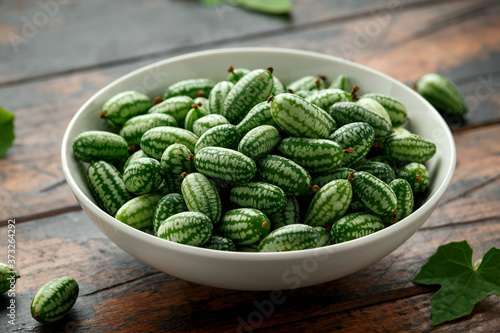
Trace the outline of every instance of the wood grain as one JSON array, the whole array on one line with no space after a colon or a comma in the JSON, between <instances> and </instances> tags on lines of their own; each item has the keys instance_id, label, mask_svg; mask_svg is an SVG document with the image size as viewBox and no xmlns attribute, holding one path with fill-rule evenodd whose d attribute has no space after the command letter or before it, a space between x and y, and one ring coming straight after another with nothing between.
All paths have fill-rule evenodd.
<instances>
[{"instance_id":1,"label":"wood grain","mask_svg":"<svg viewBox=\"0 0 500 333\"><path fill-rule=\"evenodd\" d=\"M73 212L49 218L22 223L16 227L17 268L22 276L17 285L18 321L26 324L22 330L29 332L57 331L69 325L78 332L107 332L117 328L122 332L171 330L176 331L196 331L202 328L206 332L233 331L245 323L256 328L275 328L279 331L288 331L317 319L318 329L322 324L348 328L353 325L357 328L363 315L371 317L366 327L385 325L387 331L398 331L404 326L393 325L394 312L386 311L393 306L406 315L401 318L414 318L411 329L430 328L428 295L437 288L412 284L411 280L428 258L444 243L466 239L474 249L474 261L500 242L500 219L484 222L468 223L419 231L397 250L377 263L359 272L338 280L316 286L283 292L241 292L207 287L174 278L136 261L113 244L97 229L83 212ZM69 317L56 325L43 328L30 318L26 310L36 290L52 278L61 275L70 275L78 281L81 290L79 299ZM487 300L488 306L479 308L479 314L463 321L443 325L451 328L472 326L481 321L496 323L500 301L498 297ZM7 227L0 227L0 238L5 239ZM0 253L0 261L5 261L5 253ZM423 296L426 302L420 302L418 296ZM257 325L261 315L264 321ZM416 309L414 303L420 304Z\"/></svg>"},{"instance_id":2,"label":"wood grain","mask_svg":"<svg viewBox=\"0 0 500 333\"><path fill-rule=\"evenodd\" d=\"M472 5L466 1L452 2L441 2L424 6L403 8L371 43L353 56L355 60L383 71L403 81L410 83L427 71L441 70L455 80L473 108L464 121L455 117L446 118L452 127L472 127L487 123L494 123L500 121L500 72L490 70L497 67L500 57L498 51L500 38L496 31L500 26L500 7L492 6L465 19L461 24L467 33L455 28L453 17L461 17L463 11ZM16 126L17 138L6 159L0 160L0 223L14 217L20 221L79 208L64 180L60 165L59 153L63 132L75 111L95 92L114 79L130 71L157 59L147 59L127 64L40 80L0 88L0 98L2 106L16 113ZM312 50L342 56L339 44L344 43L354 43L353 34L370 24L365 17L346 21L329 21L319 26L288 30L277 36L259 36L257 45L289 47ZM433 46L443 43L445 39L456 40L457 44L469 45L454 52L453 62L449 63L445 60L450 57L448 47L437 51ZM438 26L435 32L422 35L417 32L435 27L440 15L448 16L451 26ZM232 42L228 41L215 46L245 46L256 45L253 41ZM401 59L408 59L406 64L395 66L388 59ZM424 62L415 55L423 52L434 55ZM466 191L479 183L468 183L470 187L458 186ZM381 45L392 45L386 52ZM472 38L477 35L485 36L484 39ZM407 22L422 22L425 24L408 24ZM401 45L396 45L394 41L401 41ZM417 52L418 48L426 51Z\"/></svg>"}]
</instances>

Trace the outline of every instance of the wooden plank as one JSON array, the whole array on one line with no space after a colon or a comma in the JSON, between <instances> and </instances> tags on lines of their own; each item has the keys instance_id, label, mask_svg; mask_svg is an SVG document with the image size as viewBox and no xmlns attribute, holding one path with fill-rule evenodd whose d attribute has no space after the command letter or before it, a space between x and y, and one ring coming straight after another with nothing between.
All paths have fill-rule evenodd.
<instances>
[{"instance_id":1,"label":"wooden plank","mask_svg":"<svg viewBox=\"0 0 500 333\"><path fill-rule=\"evenodd\" d=\"M111 243L89 220L84 212L75 212L18 224L16 230L16 260L17 268L22 277L16 286L17 322L25 332L45 331L27 313L31 299L38 288L54 277L61 275L69 275L77 279L81 288L80 297L69 317L57 324L44 329L58 332L67 327L73 327L78 332L106 332L116 329L126 332L171 330L176 331L191 331L203 328L207 333L234 330L259 318L259 312L265 320L257 326L264 328L279 326L284 330L299 327L314 318L320 318L318 325L328 323L335 325L337 316L347 324L347 318L381 307L405 299L411 300L400 308L410 317L421 318L423 327L429 327L430 305L426 303L414 310L405 306L411 302L413 296L429 294L437 288L414 285L411 280L419 269L441 244L466 239L474 249L474 260L480 257L492 246L498 246L500 239L500 219L489 221L419 231L397 250L377 263L361 271L344 278L316 286L281 293L259 292L241 292L207 287L174 278L151 268L135 260ZM500 299L494 298L488 301L491 306L482 308L479 312L486 316L496 315ZM374 316L369 321L375 325L390 328L393 323L387 316ZM481 316L464 319L464 325L474 325ZM0 239L6 239L7 227L0 227ZM1 251L0 261L6 262L6 251ZM266 307L271 314L264 316Z\"/></svg>"},{"instance_id":2,"label":"wooden plank","mask_svg":"<svg viewBox=\"0 0 500 333\"><path fill-rule=\"evenodd\" d=\"M0 11L2 58L0 65L0 84L26 80L34 76L41 77L99 66L123 63L160 56L164 57L174 52L188 52L192 49L206 48L224 41L257 38L273 33L331 21L343 20L369 15L374 10L382 10L388 8L388 2L384 0L366 2L359 0L334 2L326 0L316 1L294 0L294 13L290 16L273 16L244 10L239 7L222 4L212 7L205 7L197 1L171 1L156 0L138 4L134 0L120 1L49 1L45 3L26 1L7 2ZM413 6L431 1L413 1L409 6Z\"/></svg>"},{"instance_id":3,"label":"wooden plank","mask_svg":"<svg viewBox=\"0 0 500 333\"><path fill-rule=\"evenodd\" d=\"M64 182L59 159L60 143L65 129L75 111L96 91L114 79L153 60L144 60L135 63L60 77L1 88L0 95L2 106L13 111L16 115L17 138L6 159L0 161L0 221L15 217L21 219L77 208L77 202ZM455 78L463 91L467 92L470 101L477 99L477 107L467 118L467 125L500 120L500 93L497 86L483 84L480 78L490 79L485 69L498 67L499 57L495 51L500 45L491 34L491 29L500 28L500 13L497 6L472 19L464 21L468 32L464 41L471 45L471 53L458 54L456 62L463 64L456 68L460 76L445 61L449 56L448 49L434 50L432 46L441 43L444 38L462 41L462 31L453 26L414 40L424 51L419 53L436 52L432 59L423 63L415 57L404 66L387 66L391 59L400 59L402 51L404 57L414 57L414 47L407 49L403 45L388 51L388 55L382 55L377 43L366 48L356 59L407 82L411 82L422 73L440 68ZM352 32L367 23L366 19L358 19L351 22L329 23L322 27L293 31L278 37L259 38L260 45L300 48L333 54L342 55L338 44L352 40ZM406 29L406 23L421 17L429 17L424 23L433 26L435 20L444 13L454 13L457 9L470 7L469 2L445 3L434 6L408 9L402 11L387 28L388 43L406 36L410 38L417 28L417 24ZM491 36L483 43L489 54L478 47L484 42L468 36L473 35ZM228 43L220 46L248 46L252 43L248 42ZM493 82L500 82L499 72L494 72L492 78ZM470 187L457 185L465 191ZM476 59L471 64L468 59ZM383 37L379 43L385 43Z\"/></svg>"}]
</instances>

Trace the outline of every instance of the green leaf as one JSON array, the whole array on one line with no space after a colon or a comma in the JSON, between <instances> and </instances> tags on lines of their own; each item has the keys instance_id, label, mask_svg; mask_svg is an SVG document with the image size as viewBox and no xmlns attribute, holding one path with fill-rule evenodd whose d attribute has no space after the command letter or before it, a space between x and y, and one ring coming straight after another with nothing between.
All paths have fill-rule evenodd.
<instances>
[{"instance_id":1,"label":"green leaf","mask_svg":"<svg viewBox=\"0 0 500 333\"><path fill-rule=\"evenodd\" d=\"M429 285L438 284L442 286L431 299L432 324L436 325L465 316L471 313L475 304L481 301L488 295L500 295L500 249L492 248L485 254L477 268L472 266L472 249L466 241L454 242L439 247L437 251L420 270L413 280L414 283Z\"/></svg>"},{"instance_id":2,"label":"green leaf","mask_svg":"<svg viewBox=\"0 0 500 333\"><path fill-rule=\"evenodd\" d=\"M14 123L13 123L15 116L11 113L7 111L0 107L0 158L3 158L6 154L7 150L10 148L15 137L14 132Z\"/></svg>"}]
</instances>

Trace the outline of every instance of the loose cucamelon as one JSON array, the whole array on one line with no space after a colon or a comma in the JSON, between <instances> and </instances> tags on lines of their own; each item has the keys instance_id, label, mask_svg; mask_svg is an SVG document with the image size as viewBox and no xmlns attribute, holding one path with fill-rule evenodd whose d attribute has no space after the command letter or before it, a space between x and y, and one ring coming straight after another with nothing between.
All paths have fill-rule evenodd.
<instances>
[{"instance_id":1,"label":"loose cucamelon","mask_svg":"<svg viewBox=\"0 0 500 333\"><path fill-rule=\"evenodd\" d=\"M158 229L157 234L158 237L163 239L182 244L194 246L201 246L209 240L212 234L213 229L213 225L208 217L204 214L197 212L184 212L173 215L162 222Z\"/></svg>"},{"instance_id":2,"label":"loose cucamelon","mask_svg":"<svg viewBox=\"0 0 500 333\"><path fill-rule=\"evenodd\" d=\"M208 130L219 125L228 124L229 124L229 122L224 116L217 114L210 114L208 115L203 117L195 121L193 125L193 132L199 137L203 134Z\"/></svg>"},{"instance_id":3,"label":"loose cucamelon","mask_svg":"<svg viewBox=\"0 0 500 333\"><path fill-rule=\"evenodd\" d=\"M269 216L271 222L271 226L273 230L277 229L286 225L294 224L298 224L300 219L300 209L299 204L295 196L287 196L286 205L284 209L279 212Z\"/></svg>"},{"instance_id":4,"label":"loose cucamelon","mask_svg":"<svg viewBox=\"0 0 500 333\"><path fill-rule=\"evenodd\" d=\"M16 283L17 278L19 278L19 276L9 265L2 263L0 263L0 294L2 294L10 290L12 285Z\"/></svg>"},{"instance_id":5,"label":"loose cucamelon","mask_svg":"<svg viewBox=\"0 0 500 333\"><path fill-rule=\"evenodd\" d=\"M405 179L410 185L414 193L421 193L426 192L428 188L430 183L430 177L429 172L425 165L421 163L413 162L406 165L401 168L398 174L398 178Z\"/></svg>"},{"instance_id":6,"label":"loose cucamelon","mask_svg":"<svg viewBox=\"0 0 500 333\"><path fill-rule=\"evenodd\" d=\"M245 68L234 68L233 66L229 66L228 69L229 75L228 73L227 80L231 83L236 84L239 80L247 74L250 73L250 70Z\"/></svg>"},{"instance_id":7,"label":"loose cucamelon","mask_svg":"<svg viewBox=\"0 0 500 333\"><path fill-rule=\"evenodd\" d=\"M352 86L350 80L347 76L341 74L335 78L332 82L329 87L329 89L340 89L349 93L351 92Z\"/></svg>"},{"instance_id":8,"label":"loose cucamelon","mask_svg":"<svg viewBox=\"0 0 500 333\"><path fill-rule=\"evenodd\" d=\"M331 238L329 230L328 231L325 227L320 227L318 226L313 228L318 232L319 236L320 237L318 242L315 247L321 247L326 246L331 244Z\"/></svg>"},{"instance_id":9,"label":"loose cucamelon","mask_svg":"<svg viewBox=\"0 0 500 333\"><path fill-rule=\"evenodd\" d=\"M275 155L267 155L267 156L257 161L258 176L262 181L273 184L281 188L288 195L302 195L307 193L310 191L311 181L311 177L305 169L291 160L281 156Z\"/></svg>"},{"instance_id":10,"label":"loose cucamelon","mask_svg":"<svg viewBox=\"0 0 500 333\"><path fill-rule=\"evenodd\" d=\"M321 174L312 179L312 183L320 187L321 188L331 181L340 179L347 180L349 176L350 173L355 171L356 170L350 168L344 167L339 167L329 171Z\"/></svg>"},{"instance_id":11,"label":"loose cucamelon","mask_svg":"<svg viewBox=\"0 0 500 333\"><path fill-rule=\"evenodd\" d=\"M162 102L152 107L148 111L148 113L160 113L164 114L169 115L175 118L177 122L179 127L184 127L185 118L194 103L193 97L185 96L177 96L165 100Z\"/></svg>"},{"instance_id":12,"label":"loose cucamelon","mask_svg":"<svg viewBox=\"0 0 500 333\"><path fill-rule=\"evenodd\" d=\"M350 181L354 193L356 194L366 207L369 210L373 213L380 216L390 216L395 213L397 206L397 199L395 193L386 183L367 172L360 171L352 174Z\"/></svg>"},{"instance_id":13,"label":"loose cucamelon","mask_svg":"<svg viewBox=\"0 0 500 333\"><path fill-rule=\"evenodd\" d=\"M301 78L300 78L292 82L287 85L287 88L292 90L295 91L299 91L303 90L307 91L314 90L320 90L325 88L325 83L323 79L321 77L317 76L306 76Z\"/></svg>"},{"instance_id":14,"label":"loose cucamelon","mask_svg":"<svg viewBox=\"0 0 500 333\"><path fill-rule=\"evenodd\" d=\"M382 105L385 109L389 115L392 123L393 127L398 127L405 123L407 119L407 111L405 106L397 99L383 94L375 93L370 93L362 96L362 99L367 98L373 99Z\"/></svg>"},{"instance_id":15,"label":"loose cucamelon","mask_svg":"<svg viewBox=\"0 0 500 333\"><path fill-rule=\"evenodd\" d=\"M333 141L325 139L315 139L291 137L283 140L278 147L279 152L285 157L295 162L303 167L308 171L312 173L319 173L331 170L335 168L341 164L344 157L344 150L342 146Z\"/></svg>"},{"instance_id":16,"label":"loose cucamelon","mask_svg":"<svg viewBox=\"0 0 500 333\"><path fill-rule=\"evenodd\" d=\"M385 109L379 102L373 99L369 98L362 98L357 101L357 104L362 106L371 111L383 117L386 121L392 125L392 122L388 112Z\"/></svg>"},{"instance_id":17,"label":"loose cucamelon","mask_svg":"<svg viewBox=\"0 0 500 333\"><path fill-rule=\"evenodd\" d=\"M195 134L190 131L180 128L164 126L151 129L146 132L141 139L140 147L149 156L159 160L167 147L176 143L184 144L190 151L194 151L195 146L199 138Z\"/></svg>"},{"instance_id":18,"label":"loose cucamelon","mask_svg":"<svg viewBox=\"0 0 500 333\"><path fill-rule=\"evenodd\" d=\"M235 125L229 124L224 124L212 128L203 133L196 144L195 149L195 154L197 154L202 148L207 147L218 147L234 149L237 147L240 138L237 130Z\"/></svg>"},{"instance_id":19,"label":"loose cucamelon","mask_svg":"<svg viewBox=\"0 0 500 333\"><path fill-rule=\"evenodd\" d=\"M162 198L158 203L156 207L153 219L153 231L156 236L160 224L168 218L176 214L183 212L188 211L186 204L182 195L177 193L169 193Z\"/></svg>"},{"instance_id":20,"label":"loose cucamelon","mask_svg":"<svg viewBox=\"0 0 500 333\"><path fill-rule=\"evenodd\" d=\"M68 276L63 276L54 279L45 284L35 295L31 303L31 314L34 319L42 323L53 323L63 318L68 313L75 303L78 297L79 291L78 283L72 278Z\"/></svg>"},{"instance_id":21,"label":"loose cucamelon","mask_svg":"<svg viewBox=\"0 0 500 333\"><path fill-rule=\"evenodd\" d=\"M169 86L166 90L163 96L163 99L168 99L172 97L179 96L188 96L194 99L195 98L201 96L207 97L215 84L213 80L205 78L198 79L189 79L180 81Z\"/></svg>"},{"instance_id":22,"label":"loose cucamelon","mask_svg":"<svg viewBox=\"0 0 500 333\"><path fill-rule=\"evenodd\" d=\"M136 195L142 195L153 191L159 188L163 181L164 175L164 169L160 162L152 158L146 157L135 160L128 165L123 174L123 181L128 191Z\"/></svg>"},{"instance_id":23,"label":"loose cucamelon","mask_svg":"<svg viewBox=\"0 0 500 333\"><path fill-rule=\"evenodd\" d=\"M346 215L336 221L332 226L330 233L333 244L336 244L352 240L371 234L384 228L384 225L381 219L375 215L359 212Z\"/></svg>"},{"instance_id":24,"label":"loose cucamelon","mask_svg":"<svg viewBox=\"0 0 500 333\"><path fill-rule=\"evenodd\" d=\"M221 200L217 191L208 178L200 173L191 173L185 177L182 183L182 194L186 203L187 208L191 211L202 213L209 217L210 221L214 224L218 222L221 216Z\"/></svg>"},{"instance_id":25,"label":"loose cucamelon","mask_svg":"<svg viewBox=\"0 0 500 333\"><path fill-rule=\"evenodd\" d=\"M119 133L127 142L128 146L134 146L139 147L141 138L144 133L150 129L155 127L164 126L168 126L177 127L178 125L177 121L172 116L165 114L155 113L137 116L130 119L124 124Z\"/></svg>"},{"instance_id":26,"label":"loose cucamelon","mask_svg":"<svg viewBox=\"0 0 500 333\"><path fill-rule=\"evenodd\" d=\"M388 224L392 224L401 220L410 215L413 211L414 204L414 200L413 191L409 183L404 179L394 179L389 185L396 195L397 199L397 207L396 214L392 217L387 220ZM386 222L386 219L383 220Z\"/></svg>"},{"instance_id":27,"label":"loose cucamelon","mask_svg":"<svg viewBox=\"0 0 500 333\"><path fill-rule=\"evenodd\" d=\"M210 114L211 112L209 104L209 101L207 97L197 97L193 99L193 104L196 104L203 108Z\"/></svg>"},{"instance_id":28,"label":"loose cucamelon","mask_svg":"<svg viewBox=\"0 0 500 333\"><path fill-rule=\"evenodd\" d=\"M375 139L383 139L389 136L392 132L392 124L382 116L375 112L370 110L355 102L340 102L333 105L330 109L330 114L335 120L339 126L343 126L347 124L358 122L364 122L369 124L373 128L375 135Z\"/></svg>"},{"instance_id":29,"label":"loose cucamelon","mask_svg":"<svg viewBox=\"0 0 500 333\"><path fill-rule=\"evenodd\" d=\"M73 151L76 157L82 161L87 162L102 160L112 162L125 161L129 156L129 150L127 142L124 138L114 133L103 131L87 131L78 135L73 141Z\"/></svg>"},{"instance_id":30,"label":"loose cucamelon","mask_svg":"<svg viewBox=\"0 0 500 333\"><path fill-rule=\"evenodd\" d=\"M220 81L215 85L210 93L208 100L208 104L211 114L217 114L222 115L222 109L224 101L229 92L234 86L233 82L225 81Z\"/></svg>"},{"instance_id":31,"label":"loose cucamelon","mask_svg":"<svg viewBox=\"0 0 500 333\"><path fill-rule=\"evenodd\" d=\"M271 104L265 101L254 106L245 117L237 126L238 131L241 137L242 137L251 130L259 126L266 125L277 126L271 114Z\"/></svg>"},{"instance_id":32,"label":"loose cucamelon","mask_svg":"<svg viewBox=\"0 0 500 333\"><path fill-rule=\"evenodd\" d=\"M271 71L258 69L259 70L254 70L242 77L229 92L224 102L222 110L222 115L232 123L237 125L256 104L267 100L273 89L273 78Z\"/></svg>"},{"instance_id":33,"label":"loose cucamelon","mask_svg":"<svg viewBox=\"0 0 500 333\"><path fill-rule=\"evenodd\" d=\"M240 152L229 149L217 147L205 147L198 151L194 159L195 166L198 171L206 176L234 183L240 183L247 182L255 176L256 170L256 166L254 161Z\"/></svg>"},{"instance_id":34,"label":"loose cucamelon","mask_svg":"<svg viewBox=\"0 0 500 333\"><path fill-rule=\"evenodd\" d=\"M334 180L322 187L315 195L305 216L304 223L313 226L322 226L331 225L336 220L345 214L352 200L352 188L350 182L347 180Z\"/></svg>"},{"instance_id":35,"label":"loose cucamelon","mask_svg":"<svg viewBox=\"0 0 500 333\"><path fill-rule=\"evenodd\" d=\"M382 145L383 154L396 162L424 162L431 158L436 153L436 145L432 142L417 135L414 134L410 135L392 135L385 140Z\"/></svg>"},{"instance_id":36,"label":"loose cucamelon","mask_svg":"<svg viewBox=\"0 0 500 333\"><path fill-rule=\"evenodd\" d=\"M230 238L234 243L236 245L250 245L258 242L270 233L270 229L271 229L269 220L266 215L256 209L248 208L240 208L231 210L225 213L221 220L220 229L224 237Z\"/></svg>"},{"instance_id":37,"label":"loose cucamelon","mask_svg":"<svg viewBox=\"0 0 500 333\"><path fill-rule=\"evenodd\" d=\"M193 164L194 156L190 150L185 145L176 143L171 145L167 147L162 155L161 160L161 164L167 176L181 176L184 172L189 173L193 172Z\"/></svg>"},{"instance_id":38,"label":"loose cucamelon","mask_svg":"<svg viewBox=\"0 0 500 333\"><path fill-rule=\"evenodd\" d=\"M206 109L205 109L197 104L193 104L192 108L187 114L185 118L184 124L184 128L189 131L193 132L193 128L194 122L203 117L210 114L209 113Z\"/></svg>"},{"instance_id":39,"label":"loose cucamelon","mask_svg":"<svg viewBox=\"0 0 500 333\"><path fill-rule=\"evenodd\" d=\"M355 166L356 171L364 171L369 173L373 175L388 184L392 182L396 178L395 173L393 169L389 165L385 163L373 161L369 161Z\"/></svg>"},{"instance_id":40,"label":"loose cucamelon","mask_svg":"<svg viewBox=\"0 0 500 333\"><path fill-rule=\"evenodd\" d=\"M231 239L217 235L212 235L211 238L202 246L205 248L216 250L225 251L236 251L236 248L233 241Z\"/></svg>"},{"instance_id":41,"label":"loose cucamelon","mask_svg":"<svg viewBox=\"0 0 500 333\"><path fill-rule=\"evenodd\" d=\"M101 117L106 119L107 122L114 127L121 128L127 120L139 115L144 114L152 107L152 103L149 97L137 91L125 91L114 96L104 103L101 113Z\"/></svg>"},{"instance_id":42,"label":"loose cucamelon","mask_svg":"<svg viewBox=\"0 0 500 333\"><path fill-rule=\"evenodd\" d=\"M268 216L279 212L283 210L287 203L287 199L283 190L277 186L262 182L249 182L249 183L238 185L232 188L229 195L229 200L234 207L239 208L255 208L262 212Z\"/></svg>"},{"instance_id":43,"label":"loose cucamelon","mask_svg":"<svg viewBox=\"0 0 500 333\"><path fill-rule=\"evenodd\" d=\"M275 230L265 237L260 243L258 249L259 252L278 252L291 251L315 248L320 240L319 232L315 228L308 225L300 224L295 224L293 225L288 225Z\"/></svg>"},{"instance_id":44,"label":"loose cucamelon","mask_svg":"<svg viewBox=\"0 0 500 333\"><path fill-rule=\"evenodd\" d=\"M308 102L302 98L290 93L285 93L274 97L271 103L271 114L275 122L288 134L292 136L314 138L328 138L330 131L330 124L319 108L313 104Z\"/></svg>"},{"instance_id":45,"label":"loose cucamelon","mask_svg":"<svg viewBox=\"0 0 500 333\"><path fill-rule=\"evenodd\" d=\"M286 87L274 74L273 76L273 89L271 93L274 96L276 96L280 94L288 92L287 91Z\"/></svg>"},{"instance_id":46,"label":"loose cucamelon","mask_svg":"<svg viewBox=\"0 0 500 333\"><path fill-rule=\"evenodd\" d=\"M423 76L416 84L416 91L426 99L431 104L437 109L440 110L445 111L451 114L462 116L466 114L468 110L468 108L463 97L453 83L447 78L442 75L435 73L430 73Z\"/></svg>"},{"instance_id":47,"label":"loose cucamelon","mask_svg":"<svg viewBox=\"0 0 500 333\"><path fill-rule=\"evenodd\" d=\"M323 89L313 93L305 99L309 102L314 104L326 111L330 111L330 107L334 104L340 102L348 102L352 101L352 97L348 92L338 89Z\"/></svg>"},{"instance_id":48,"label":"loose cucamelon","mask_svg":"<svg viewBox=\"0 0 500 333\"><path fill-rule=\"evenodd\" d=\"M116 212L127 202L133 198L126 187L121 174L114 166L104 161L99 161L89 165L87 172L87 180L91 191L99 206L105 211L112 216L115 216Z\"/></svg>"},{"instance_id":49,"label":"loose cucamelon","mask_svg":"<svg viewBox=\"0 0 500 333\"><path fill-rule=\"evenodd\" d=\"M269 125L261 125L251 130L243 137L239 143L238 147L238 151L251 158L255 160L267 154L272 151L281 140L280 132L274 127Z\"/></svg>"},{"instance_id":50,"label":"loose cucamelon","mask_svg":"<svg viewBox=\"0 0 500 333\"><path fill-rule=\"evenodd\" d=\"M356 122L344 125L335 131L329 138L342 146L342 148L347 149L352 148L353 150L350 154L345 154L342 163L343 166L349 167L357 163L363 159L370 150L374 142L375 133L373 129L369 124L361 122Z\"/></svg>"},{"instance_id":51,"label":"loose cucamelon","mask_svg":"<svg viewBox=\"0 0 500 333\"><path fill-rule=\"evenodd\" d=\"M138 159L145 157L149 157L149 156L145 154L143 150L139 150L130 155L129 157L125 162L122 169L121 168L122 173L130 163Z\"/></svg>"},{"instance_id":52,"label":"loose cucamelon","mask_svg":"<svg viewBox=\"0 0 500 333\"><path fill-rule=\"evenodd\" d=\"M136 229L151 233L153 232L153 219L156 206L163 196L158 193L150 193L133 198L124 204L118 211L115 216L116 219Z\"/></svg>"}]
</instances>

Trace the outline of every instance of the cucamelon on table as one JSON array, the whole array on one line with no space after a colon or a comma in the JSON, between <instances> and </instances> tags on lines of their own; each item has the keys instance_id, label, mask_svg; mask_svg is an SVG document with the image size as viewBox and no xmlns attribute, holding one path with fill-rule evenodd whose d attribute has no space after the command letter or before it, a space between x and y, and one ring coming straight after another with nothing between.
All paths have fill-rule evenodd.
<instances>
[{"instance_id":1,"label":"cucamelon on table","mask_svg":"<svg viewBox=\"0 0 500 333\"><path fill-rule=\"evenodd\" d=\"M303 250L348 241L378 231L407 217L417 206L415 197L425 195L430 179L429 173L424 163L436 153L436 145L430 140L412 132L407 127L407 108L398 98L373 91L363 91L363 82L356 82L346 73L340 73L332 83L322 75L309 75L287 82L281 81L270 66L266 70L228 67L228 75L222 68L220 81L210 78L188 78L165 87L163 97L151 102L152 97L133 91L124 92L109 99L96 114L115 127L117 133L94 131L81 133L73 142L74 155L84 163L91 163L88 169L88 182L97 203L108 213L129 226L170 241L222 251L266 252ZM431 83L445 88L446 82ZM360 99L357 95L358 89L364 93Z\"/></svg>"}]
</instances>

